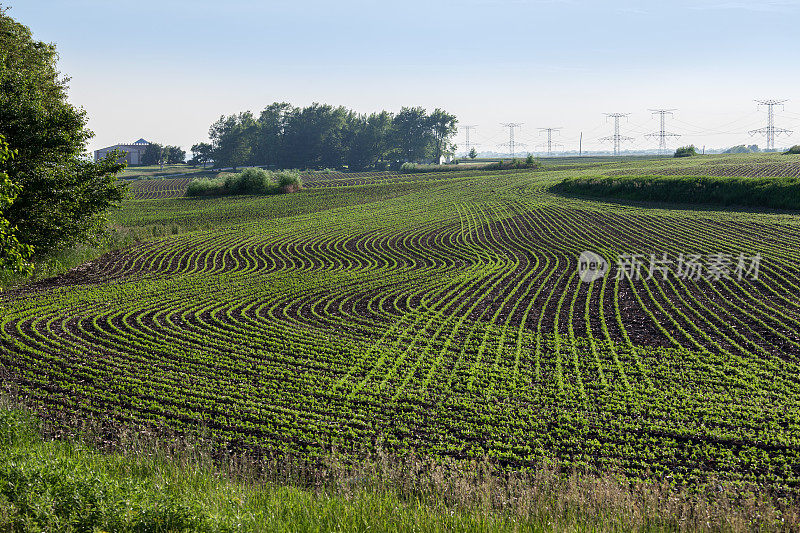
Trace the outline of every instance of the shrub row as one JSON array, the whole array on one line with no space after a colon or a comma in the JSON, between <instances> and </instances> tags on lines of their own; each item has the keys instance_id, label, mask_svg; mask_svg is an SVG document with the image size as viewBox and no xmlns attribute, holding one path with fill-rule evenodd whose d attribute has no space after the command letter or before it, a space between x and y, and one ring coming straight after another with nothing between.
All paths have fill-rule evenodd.
<instances>
[{"instance_id":1,"label":"shrub row","mask_svg":"<svg viewBox=\"0 0 800 533\"><path fill-rule=\"evenodd\" d=\"M302 187L302 179L299 173L295 171L270 171L258 168L248 168L238 173L224 175L214 179L196 179L189 183L187 190L187 196L218 196L248 194L272 194L294 192Z\"/></svg>"},{"instance_id":2,"label":"shrub row","mask_svg":"<svg viewBox=\"0 0 800 533\"><path fill-rule=\"evenodd\" d=\"M551 188L553 192L636 201L646 201L697 204L735 205L787 209L800 209L800 178L741 178L719 177L653 176L636 176L634 177L600 177L566 178Z\"/></svg>"}]
</instances>

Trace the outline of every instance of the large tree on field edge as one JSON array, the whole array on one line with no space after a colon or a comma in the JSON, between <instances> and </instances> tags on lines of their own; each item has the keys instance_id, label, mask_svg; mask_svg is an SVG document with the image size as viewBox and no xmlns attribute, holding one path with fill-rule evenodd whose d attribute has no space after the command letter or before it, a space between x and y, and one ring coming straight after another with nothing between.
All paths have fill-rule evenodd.
<instances>
[{"instance_id":1,"label":"large tree on field edge","mask_svg":"<svg viewBox=\"0 0 800 533\"><path fill-rule=\"evenodd\" d=\"M86 127L86 112L69 104L67 97L67 78L62 77L56 68L57 54L54 45L33 40L30 29L11 18L0 4L0 133L17 156L0 162L0 168L20 190L16 198L3 215L16 230L20 242L33 247L35 254L42 254L60 247L93 240L103 234L107 209L123 200L124 191L115 176L123 167L112 155L97 164L83 158L88 140L94 135Z\"/></svg>"},{"instance_id":2,"label":"large tree on field edge","mask_svg":"<svg viewBox=\"0 0 800 533\"><path fill-rule=\"evenodd\" d=\"M19 192L19 187L11 181L5 172L0 171L0 268L30 274L32 270L32 266L28 260L32 252L31 247L20 243L16 235L17 231L5 217L5 213L15 200ZM14 153L10 151L2 136L0 136L0 165L13 157Z\"/></svg>"}]
</instances>

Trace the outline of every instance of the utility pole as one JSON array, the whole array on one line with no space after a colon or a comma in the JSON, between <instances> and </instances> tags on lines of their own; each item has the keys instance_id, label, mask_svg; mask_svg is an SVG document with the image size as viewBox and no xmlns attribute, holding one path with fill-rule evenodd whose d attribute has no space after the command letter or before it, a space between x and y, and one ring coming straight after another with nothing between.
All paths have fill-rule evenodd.
<instances>
[{"instance_id":1,"label":"utility pole","mask_svg":"<svg viewBox=\"0 0 800 533\"><path fill-rule=\"evenodd\" d=\"M505 127L509 128L509 143L503 143L499 146L508 146L512 159L515 155L515 147L518 146L523 147L526 145L523 143L515 143L514 136L514 129L521 127L523 123L502 123L501 125Z\"/></svg>"},{"instance_id":2,"label":"utility pole","mask_svg":"<svg viewBox=\"0 0 800 533\"><path fill-rule=\"evenodd\" d=\"M582 138L583 134L581 131L580 135L579 144L579 157L582 157Z\"/></svg>"},{"instance_id":3,"label":"utility pole","mask_svg":"<svg viewBox=\"0 0 800 533\"><path fill-rule=\"evenodd\" d=\"M658 114L660 117L660 131L648 134L645 137L659 137L659 154L668 154L667 145L667 137L679 137L679 134L671 133L666 131L666 115L672 115L675 109L650 109L653 115Z\"/></svg>"},{"instance_id":4,"label":"utility pole","mask_svg":"<svg viewBox=\"0 0 800 533\"><path fill-rule=\"evenodd\" d=\"M465 130L466 139L465 144L466 153L469 154L470 150L470 146L475 146L480 143L470 143L470 129L475 129L478 127L475 125L466 125L461 127Z\"/></svg>"},{"instance_id":5,"label":"utility pole","mask_svg":"<svg viewBox=\"0 0 800 533\"><path fill-rule=\"evenodd\" d=\"M615 156L619 155L621 143L634 140L632 137L625 137L620 134L620 118L627 117L630 113L606 113L606 118L614 118L614 135L601 138L601 141L613 141L613 152Z\"/></svg>"},{"instance_id":6,"label":"utility pole","mask_svg":"<svg viewBox=\"0 0 800 533\"><path fill-rule=\"evenodd\" d=\"M539 128L540 132L547 132L547 144L546 142L547 150L547 155L552 157L552 149L553 145L552 138L552 133L557 132L563 128L559 127L553 128ZM556 143L557 146L563 146L557 143Z\"/></svg>"},{"instance_id":7,"label":"utility pole","mask_svg":"<svg viewBox=\"0 0 800 533\"><path fill-rule=\"evenodd\" d=\"M752 130L748 133L752 136L756 134L763 134L766 136L767 150L774 150L775 136L783 134L789 135L793 132L790 130L780 128L776 128L774 122L774 107L780 105L783 109L783 103L788 100L755 100L760 105L767 106L768 110L768 122L766 127Z\"/></svg>"}]
</instances>

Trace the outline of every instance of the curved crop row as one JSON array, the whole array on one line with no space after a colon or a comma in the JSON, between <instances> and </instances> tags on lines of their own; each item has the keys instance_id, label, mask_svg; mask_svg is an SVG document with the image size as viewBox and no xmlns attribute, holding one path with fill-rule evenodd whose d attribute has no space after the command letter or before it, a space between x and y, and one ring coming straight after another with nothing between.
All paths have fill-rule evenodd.
<instances>
[{"instance_id":1,"label":"curved crop row","mask_svg":"<svg viewBox=\"0 0 800 533\"><path fill-rule=\"evenodd\" d=\"M501 172L470 175L413 175L419 184L369 202L356 202L342 182L365 179L384 182L409 178L388 173L319 177L317 190L270 200L267 212L259 199L216 200L209 216L214 229L169 237L107 256L81 272L5 294L0 302L0 361L2 371L24 394L59 416L101 417L112 423L162 425L182 432L202 432L234 448L311 456L335 450L356 454L379 448L461 458L489 457L510 468L527 468L552 455L571 468L618 469L632 476L669 476L677 482L700 482L711 474L732 483L753 482L797 492L800 457L800 265L800 228L792 217L704 212L665 212L551 196L546 190L555 178L539 173ZM602 278L590 284L578 279L577 258L586 249L612 259L616 254L761 253L762 265L759 279ZM236 213L252 208L254 215L244 222Z\"/></svg>"}]
</instances>

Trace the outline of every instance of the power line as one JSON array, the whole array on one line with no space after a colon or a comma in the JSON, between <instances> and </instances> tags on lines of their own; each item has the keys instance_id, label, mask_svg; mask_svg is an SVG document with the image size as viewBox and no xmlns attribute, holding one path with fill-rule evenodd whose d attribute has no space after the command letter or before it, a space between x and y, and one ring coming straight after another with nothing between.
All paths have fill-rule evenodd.
<instances>
[{"instance_id":1,"label":"power line","mask_svg":"<svg viewBox=\"0 0 800 533\"><path fill-rule=\"evenodd\" d=\"M539 128L539 132L547 132L547 141L546 145L547 149L547 155L552 157L552 148L554 143L552 142L552 133L560 131L563 128L559 127L551 127L547 128ZM555 143L558 146L564 146L558 143Z\"/></svg>"},{"instance_id":2,"label":"power line","mask_svg":"<svg viewBox=\"0 0 800 533\"><path fill-rule=\"evenodd\" d=\"M627 117L630 113L606 113L607 121L609 117L614 119L614 135L605 137L598 139L601 141L612 141L614 149L613 150L614 155L619 155L621 143L634 140L634 138L620 135L620 126L619 124L620 118Z\"/></svg>"},{"instance_id":3,"label":"power line","mask_svg":"<svg viewBox=\"0 0 800 533\"><path fill-rule=\"evenodd\" d=\"M707 136L730 135L742 134L742 133L747 131L746 128L757 125L761 120L755 121L749 120L746 124L742 124L733 129L724 130L722 129L705 129L699 126L684 121L677 118L672 119L680 125L688 126L690 129L683 128L687 136ZM738 123L748 119L744 117L734 122L734 123Z\"/></svg>"},{"instance_id":4,"label":"power line","mask_svg":"<svg viewBox=\"0 0 800 533\"><path fill-rule=\"evenodd\" d=\"M721 124L716 127L711 128L687 122L677 117L673 118L674 121L695 130L694 133L699 134L720 134L741 133L741 128L747 127L741 122L747 122L748 126L759 113L755 111L753 112L729 122ZM735 125L737 129L733 130L726 129Z\"/></svg>"},{"instance_id":5,"label":"power line","mask_svg":"<svg viewBox=\"0 0 800 533\"><path fill-rule=\"evenodd\" d=\"M502 126L509 128L509 142L500 144L500 146L508 146L509 148L511 157L515 157L515 146L519 146L523 147L526 145L523 143L515 143L514 136L514 129L521 127L523 123L501 123Z\"/></svg>"},{"instance_id":6,"label":"power line","mask_svg":"<svg viewBox=\"0 0 800 533\"><path fill-rule=\"evenodd\" d=\"M672 137L679 137L679 134L671 133L666 131L666 115L673 115L674 109L649 109L653 115L658 114L660 119L660 130L657 132L646 134L646 137L659 137L659 153L664 154L668 153L667 146L667 138Z\"/></svg>"},{"instance_id":7,"label":"power line","mask_svg":"<svg viewBox=\"0 0 800 533\"><path fill-rule=\"evenodd\" d=\"M783 109L783 103L788 100L756 100L760 107L762 105L768 107L768 122L766 127L752 130L748 132L752 136L756 134L763 134L766 136L767 150L773 150L775 142L775 135L785 134L790 135L793 131L781 128L776 128L774 124L774 107L780 105Z\"/></svg>"},{"instance_id":8,"label":"power line","mask_svg":"<svg viewBox=\"0 0 800 533\"><path fill-rule=\"evenodd\" d=\"M471 129L475 129L478 127L475 125L465 125L461 127L465 130L465 133L466 137L465 144L466 153L469 154L471 145L469 136L470 132ZM480 143L472 143L473 146L476 146Z\"/></svg>"}]
</instances>

